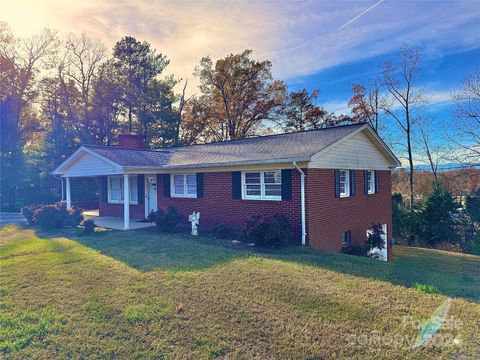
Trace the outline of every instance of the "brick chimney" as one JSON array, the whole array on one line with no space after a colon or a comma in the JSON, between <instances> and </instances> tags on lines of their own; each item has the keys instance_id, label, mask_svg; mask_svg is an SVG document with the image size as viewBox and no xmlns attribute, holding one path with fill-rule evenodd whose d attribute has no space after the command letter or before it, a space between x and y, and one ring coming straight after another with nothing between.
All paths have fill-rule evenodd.
<instances>
[{"instance_id":1,"label":"brick chimney","mask_svg":"<svg viewBox=\"0 0 480 360\"><path fill-rule=\"evenodd\" d=\"M144 144L143 139L140 135L134 134L119 134L118 139L118 145L120 148L135 149L144 149Z\"/></svg>"}]
</instances>

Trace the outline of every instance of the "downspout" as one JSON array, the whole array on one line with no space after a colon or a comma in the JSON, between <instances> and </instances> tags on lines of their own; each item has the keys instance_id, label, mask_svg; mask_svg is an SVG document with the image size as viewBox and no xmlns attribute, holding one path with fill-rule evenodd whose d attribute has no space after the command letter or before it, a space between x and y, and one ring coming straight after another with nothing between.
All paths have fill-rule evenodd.
<instances>
[{"instance_id":1,"label":"downspout","mask_svg":"<svg viewBox=\"0 0 480 360\"><path fill-rule=\"evenodd\" d=\"M293 166L297 169L300 174L301 178L301 221L302 235L302 239L301 241L302 245L306 245L306 225L305 204L305 174L301 168L297 165L296 161L293 161Z\"/></svg>"}]
</instances>

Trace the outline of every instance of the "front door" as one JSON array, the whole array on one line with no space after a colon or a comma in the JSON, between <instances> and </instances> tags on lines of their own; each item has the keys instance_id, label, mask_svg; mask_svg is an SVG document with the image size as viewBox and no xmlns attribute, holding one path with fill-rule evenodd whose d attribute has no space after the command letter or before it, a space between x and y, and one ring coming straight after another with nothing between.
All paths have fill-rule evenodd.
<instances>
[{"instance_id":1,"label":"front door","mask_svg":"<svg viewBox=\"0 0 480 360\"><path fill-rule=\"evenodd\" d=\"M146 175L145 178L145 186L146 192L145 190L146 195L145 202L145 217L147 217L153 210L153 212L157 211L157 182L156 175Z\"/></svg>"}]
</instances>

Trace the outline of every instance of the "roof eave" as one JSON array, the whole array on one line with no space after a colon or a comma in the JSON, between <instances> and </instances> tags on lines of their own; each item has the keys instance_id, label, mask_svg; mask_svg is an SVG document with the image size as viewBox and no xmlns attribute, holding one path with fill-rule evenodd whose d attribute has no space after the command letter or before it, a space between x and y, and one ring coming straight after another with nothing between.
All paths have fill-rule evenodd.
<instances>
[{"instance_id":1,"label":"roof eave","mask_svg":"<svg viewBox=\"0 0 480 360\"><path fill-rule=\"evenodd\" d=\"M198 169L206 168L219 167L228 167L243 166L269 164L289 163L298 162L307 162L312 159L309 157L299 157L295 158L287 158L266 160L248 161L225 162L215 163L195 164L191 165L161 166L125 166L124 169L127 172L133 171L150 170L160 170L165 171L169 170Z\"/></svg>"}]
</instances>

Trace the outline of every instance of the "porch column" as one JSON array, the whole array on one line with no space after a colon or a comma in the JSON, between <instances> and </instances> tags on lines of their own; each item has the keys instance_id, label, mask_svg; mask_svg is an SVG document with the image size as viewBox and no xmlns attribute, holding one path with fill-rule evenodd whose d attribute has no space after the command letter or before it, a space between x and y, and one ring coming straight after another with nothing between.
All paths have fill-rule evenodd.
<instances>
[{"instance_id":1,"label":"porch column","mask_svg":"<svg viewBox=\"0 0 480 360\"><path fill-rule=\"evenodd\" d=\"M129 217L129 201L130 197L129 188L129 175L124 175L124 230L128 230L130 222Z\"/></svg>"},{"instance_id":2,"label":"porch column","mask_svg":"<svg viewBox=\"0 0 480 360\"><path fill-rule=\"evenodd\" d=\"M70 182L70 178L68 177L66 177L66 204L67 208L71 208L72 207L71 200L71 193Z\"/></svg>"}]
</instances>

